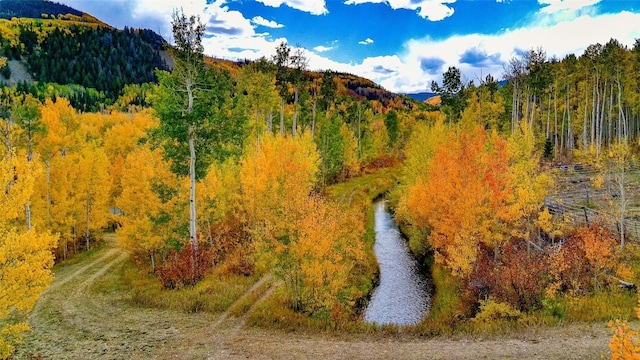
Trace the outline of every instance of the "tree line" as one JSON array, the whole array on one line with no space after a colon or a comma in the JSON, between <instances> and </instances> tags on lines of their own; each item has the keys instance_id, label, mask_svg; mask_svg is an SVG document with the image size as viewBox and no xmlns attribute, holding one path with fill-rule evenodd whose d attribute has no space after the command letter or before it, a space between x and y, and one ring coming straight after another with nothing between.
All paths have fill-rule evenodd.
<instances>
[{"instance_id":1,"label":"tree line","mask_svg":"<svg viewBox=\"0 0 640 360\"><path fill-rule=\"evenodd\" d=\"M512 59L505 66L502 82L490 75L478 82L463 83L460 70L452 66L443 75L443 84L432 83L432 90L442 95L443 109L455 122L468 107L476 107L485 127L497 130L504 134L516 131L522 122L533 128L540 141L548 141L552 147L554 160L568 159L592 149L597 155L614 143L624 141L630 143L640 139L640 104L637 96L640 91L638 75L640 68L640 41L636 41L630 49L614 39L604 44L592 44L580 55L570 54L561 59L547 57L543 48L532 49L521 56Z\"/></svg>"}]
</instances>

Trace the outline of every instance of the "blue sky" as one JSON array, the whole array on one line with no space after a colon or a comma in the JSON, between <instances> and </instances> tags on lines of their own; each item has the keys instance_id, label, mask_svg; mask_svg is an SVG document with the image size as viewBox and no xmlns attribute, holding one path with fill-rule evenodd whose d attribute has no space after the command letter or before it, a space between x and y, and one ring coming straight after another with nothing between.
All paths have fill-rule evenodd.
<instances>
[{"instance_id":1,"label":"blue sky","mask_svg":"<svg viewBox=\"0 0 640 360\"><path fill-rule=\"evenodd\" d=\"M504 64L528 49L543 48L549 57L561 58L570 53L581 54L589 44L604 43L613 38L630 47L640 35L640 0L355 0L55 0L91 14L116 27L144 27L157 31L171 42L170 22L172 10L181 8L188 14L197 14L206 25L205 51L207 55L229 59L253 59L272 56L278 43L285 41L290 45L304 47L310 70L330 69L352 73L372 79L391 91L406 93L428 91L432 80L439 81L449 66L461 68L464 79L468 81L491 74L498 79L502 77Z\"/></svg>"}]
</instances>

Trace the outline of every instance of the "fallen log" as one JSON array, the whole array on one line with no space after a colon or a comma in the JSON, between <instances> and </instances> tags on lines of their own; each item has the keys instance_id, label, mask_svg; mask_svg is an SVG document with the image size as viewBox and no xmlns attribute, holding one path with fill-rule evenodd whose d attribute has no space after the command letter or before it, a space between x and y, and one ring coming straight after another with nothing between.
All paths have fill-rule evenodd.
<instances>
[{"instance_id":1,"label":"fallen log","mask_svg":"<svg viewBox=\"0 0 640 360\"><path fill-rule=\"evenodd\" d=\"M637 291L637 285L632 283L628 282L618 279L619 285L619 287L628 290Z\"/></svg>"}]
</instances>

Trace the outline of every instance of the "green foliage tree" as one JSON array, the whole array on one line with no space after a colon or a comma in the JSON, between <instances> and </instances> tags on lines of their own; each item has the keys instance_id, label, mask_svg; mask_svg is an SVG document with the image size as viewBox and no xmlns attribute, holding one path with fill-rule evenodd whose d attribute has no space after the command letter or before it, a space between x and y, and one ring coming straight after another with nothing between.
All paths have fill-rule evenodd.
<instances>
[{"instance_id":1,"label":"green foliage tree","mask_svg":"<svg viewBox=\"0 0 640 360\"><path fill-rule=\"evenodd\" d=\"M462 82L460 69L453 67L449 67L447 71L443 75L443 82L441 86L434 81L431 84L431 90L441 96L441 100L442 106L446 107L450 124L453 120L457 120L463 107L464 101L462 97L464 86Z\"/></svg>"},{"instance_id":2,"label":"green foliage tree","mask_svg":"<svg viewBox=\"0 0 640 360\"><path fill-rule=\"evenodd\" d=\"M155 135L162 143L166 158L172 160L172 170L180 175L190 175L190 241L197 250L197 223L195 186L197 178L204 176L208 166L214 158L223 158L234 153L234 147L239 150L243 138L241 125L225 123L225 114L222 109L229 90L229 75L221 71L215 71L205 66L202 41L205 27L195 16L187 17L183 12L173 14L172 26L176 45L172 50L175 61L175 67L171 73L160 71L158 75L160 83L154 98L154 110L160 121L159 127L155 130Z\"/></svg>"}]
</instances>

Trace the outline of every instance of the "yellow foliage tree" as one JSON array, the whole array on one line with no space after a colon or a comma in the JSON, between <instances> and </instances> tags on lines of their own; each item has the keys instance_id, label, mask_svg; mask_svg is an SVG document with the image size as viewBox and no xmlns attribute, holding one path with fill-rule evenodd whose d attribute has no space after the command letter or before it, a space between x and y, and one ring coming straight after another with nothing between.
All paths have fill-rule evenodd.
<instances>
[{"instance_id":1,"label":"yellow foliage tree","mask_svg":"<svg viewBox=\"0 0 640 360\"><path fill-rule=\"evenodd\" d=\"M51 251L56 245L57 237L49 234L39 233L32 229L24 232L24 225L17 226L15 220L20 217L25 202L31 195L36 170L32 162L21 161L12 152L4 155L0 163L0 183L4 189L0 193L0 210L4 216L0 219L0 358L6 358L10 356L15 346L21 339L21 334L29 329L27 322L27 318L43 290L45 290L52 280L51 269L53 262L53 256Z\"/></svg>"},{"instance_id":2,"label":"yellow foliage tree","mask_svg":"<svg viewBox=\"0 0 640 360\"><path fill-rule=\"evenodd\" d=\"M228 270L247 274L253 272L254 261L252 257L254 253L251 237L245 225L247 220L243 205L240 187L240 166L235 160L229 160L224 163L211 166L206 176L198 184L197 195L197 206L200 210L199 224L199 231L202 240L207 242L215 263L224 261Z\"/></svg>"},{"instance_id":3,"label":"yellow foliage tree","mask_svg":"<svg viewBox=\"0 0 640 360\"><path fill-rule=\"evenodd\" d=\"M116 205L123 213L121 220L121 226L118 230L118 242L135 257L143 256L149 260L153 269L156 264L156 254L165 248L168 240L177 234L172 234L176 220L175 214L177 194L179 185L176 177L168 168L159 150L151 150L147 145L130 153L125 160L122 173L123 190L120 196L116 199Z\"/></svg>"},{"instance_id":4,"label":"yellow foliage tree","mask_svg":"<svg viewBox=\"0 0 640 360\"><path fill-rule=\"evenodd\" d=\"M334 309L340 305L340 293L345 294L345 286L355 265L364 259L363 244L361 240L364 232L364 225L360 217L348 209L337 205L317 196L311 196L305 203L304 208L298 210L303 212L296 224L297 228L296 239L289 244L288 253L291 258L288 262L291 269L290 286L299 286L291 292L299 295L299 299L306 310L311 311L320 308ZM350 294L346 297L352 307L356 298L363 294Z\"/></svg>"},{"instance_id":5,"label":"yellow foliage tree","mask_svg":"<svg viewBox=\"0 0 640 360\"><path fill-rule=\"evenodd\" d=\"M314 143L308 133L304 133L294 139L267 134L256 144L250 144L241 162L240 179L243 205L248 216L249 226L253 228L258 232L264 232L266 223L278 225L272 230L287 233L292 228L291 219L284 216L294 214L294 209L302 205L311 191L317 179L319 164L319 157Z\"/></svg>"},{"instance_id":6,"label":"yellow foliage tree","mask_svg":"<svg viewBox=\"0 0 640 360\"><path fill-rule=\"evenodd\" d=\"M74 228L77 230L84 230L85 246L88 251L90 247L90 241L92 234L102 229L108 224L109 214L109 199L110 181L108 173L109 163L106 155L101 147L98 147L94 144L88 143L81 150L76 169L73 186L76 190L74 214L75 223Z\"/></svg>"},{"instance_id":7,"label":"yellow foliage tree","mask_svg":"<svg viewBox=\"0 0 640 360\"><path fill-rule=\"evenodd\" d=\"M242 202L246 212L248 229L257 238L258 254L262 264L284 280L291 298L292 307L297 311L313 311L319 308L330 308L337 304L338 293L343 290L351 269L363 253L359 239L363 231L362 221L311 193L317 178L319 159L317 151L309 133L304 133L294 138L266 134L257 145L250 146L241 162L240 180L242 192Z\"/></svg>"},{"instance_id":8,"label":"yellow foliage tree","mask_svg":"<svg viewBox=\"0 0 640 360\"><path fill-rule=\"evenodd\" d=\"M530 241L533 236L533 226L537 222L544 225L544 230L552 237L554 228L549 218L549 213L540 212L540 208L553 182L549 175L540 171L539 166L539 157L535 149L535 137L532 129L523 122L519 127L513 131L507 142L507 146L509 158L508 176L513 192L511 196L508 216L511 220L512 228L511 235Z\"/></svg>"},{"instance_id":9,"label":"yellow foliage tree","mask_svg":"<svg viewBox=\"0 0 640 360\"><path fill-rule=\"evenodd\" d=\"M50 159L45 163L45 171L39 172L34 187L34 195L32 199L34 224L40 228L44 228L59 236L59 245L62 258L66 259L69 252L68 245L76 240L73 230L75 223L74 218L75 184L74 180L79 159L78 153L71 153L64 156L57 156Z\"/></svg>"}]
</instances>

